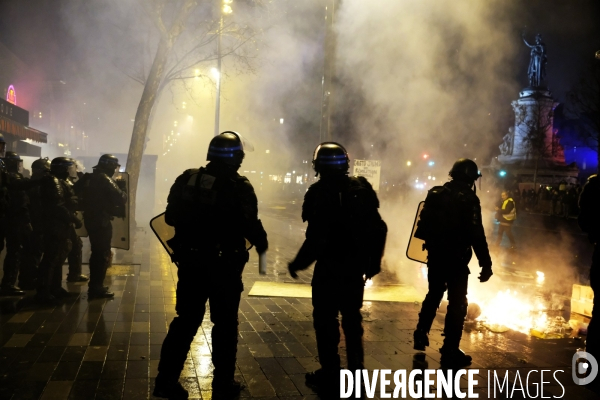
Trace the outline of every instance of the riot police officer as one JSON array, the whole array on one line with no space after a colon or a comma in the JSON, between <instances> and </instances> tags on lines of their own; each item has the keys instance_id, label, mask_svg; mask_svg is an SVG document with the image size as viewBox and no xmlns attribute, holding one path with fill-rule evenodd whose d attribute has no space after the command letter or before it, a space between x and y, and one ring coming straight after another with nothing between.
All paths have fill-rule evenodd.
<instances>
[{"instance_id":1,"label":"riot police officer","mask_svg":"<svg viewBox=\"0 0 600 400\"><path fill-rule=\"evenodd\" d=\"M33 230L24 246L21 264L21 273L19 279L19 286L23 289L35 289L37 286L38 269L43 253L43 214L40 191L40 187L36 186L27 191L27 195L29 199L29 212ZM51 163L48 158L41 158L34 161L31 166L32 170L31 182L39 182L44 177L50 175ZM29 277L35 277L35 279L24 282L21 275Z\"/></svg>"},{"instance_id":2,"label":"riot police officer","mask_svg":"<svg viewBox=\"0 0 600 400\"><path fill-rule=\"evenodd\" d=\"M8 190L8 201L3 226L4 230L3 235L6 240L6 257L4 261L4 273L0 288L0 295L22 295L24 293L16 284L19 273L23 248L32 230L29 214L29 200L27 195L23 188L13 187ZM22 167L22 160L18 154L9 150L5 155L4 162L7 173L7 178L12 181L18 181L25 180L18 170ZM31 282L35 279L35 276L24 276L20 275L19 280L29 286Z\"/></svg>"},{"instance_id":3,"label":"riot police officer","mask_svg":"<svg viewBox=\"0 0 600 400\"><path fill-rule=\"evenodd\" d=\"M68 265L68 270L67 281L72 283L85 282L89 280L87 276L82 274L82 255L83 243L81 239L78 235L75 229L71 230L71 235L70 239L72 243L72 248L67 257ZM83 176L82 172L78 171L79 166L77 160L74 160L74 164L69 171L69 176L66 182L69 185L74 189L75 183ZM79 204L79 199L77 199L77 203Z\"/></svg>"},{"instance_id":4,"label":"riot police officer","mask_svg":"<svg viewBox=\"0 0 600 400\"><path fill-rule=\"evenodd\" d=\"M481 175L475 162L468 159L459 159L454 164L449 174L452 180L442 185L430 189L427 195L415 236L425 241L425 246L428 252L428 274L429 290L423 302L417 327L414 333L414 349L423 350L429 345L428 334L445 291L448 290L448 304L444 330L444 342L440 351L442 364L453 367L462 367L471 364L471 357L463 353L459 347L467 309L467 290L469 271L468 264L474 250L482 270L479 278L481 282L486 282L492 275L492 263L482 223L480 202L475 192L475 182Z\"/></svg>"},{"instance_id":5,"label":"riot police officer","mask_svg":"<svg viewBox=\"0 0 600 400\"><path fill-rule=\"evenodd\" d=\"M127 194L120 188L112 177L120 166L116 156L109 154L105 154L100 157L98 164L93 169L93 173L81 179L83 187L83 205L84 223L89 235L89 239L91 247L91 254L89 262L90 274L88 293L88 298L111 298L115 294L103 286L107 269L110 265L112 256L111 250L112 228L111 220L115 217L125 217Z\"/></svg>"},{"instance_id":6,"label":"riot police officer","mask_svg":"<svg viewBox=\"0 0 600 400\"><path fill-rule=\"evenodd\" d=\"M177 315L171 323L162 347L154 396L175 399L187 399L187 392L178 381L193 339L203 320L207 299L210 307L210 318L214 325L212 332L212 358L214 369L212 385L214 398L221 395L227 397L235 395L244 387L234 377L237 346L238 308L243 287L242 273L249 256L246 246L246 239L262 254L268 247L267 235L258 217L257 198L249 180L237 173L245 155L244 150L252 150L236 132L226 131L212 138L208 151L206 167L187 170L177 178L170 190L165 217L165 222L175 228L175 237L168 242L174 253L174 260L178 265L178 275L176 309Z\"/></svg>"},{"instance_id":7,"label":"riot police officer","mask_svg":"<svg viewBox=\"0 0 600 400\"><path fill-rule=\"evenodd\" d=\"M62 286L62 266L70 251L72 244L71 239L73 230L81 225L74 212L77 208L76 198L73 189L66 181L69 175L69 170L75 162L71 159L64 157L59 157L52 159L50 175L41 178L40 197L43 216L43 246L44 252L39 268L39 282L36 300L41 303L54 304L70 294Z\"/></svg>"},{"instance_id":8,"label":"riot police officer","mask_svg":"<svg viewBox=\"0 0 600 400\"><path fill-rule=\"evenodd\" d=\"M594 293L594 299L592 313L592 318L589 323L586 341L586 351L595 357L600 360L600 329L598 326L598 310L596 310L599 301L596 294L600 292L600 253L598 249L598 243L600 240L600 178L596 175L592 175L588 180L584 186L579 199L580 214L578 218L579 225L583 231L587 233L590 241L594 245L594 249L590 271L590 285Z\"/></svg>"},{"instance_id":9,"label":"riot police officer","mask_svg":"<svg viewBox=\"0 0 600 400\"><path fill-rule=\"evenodd\" d=\"M316 260L312 283L313 318L321 369L306 374L306 382L318 390L329 391L339 387L340 357L337 349L340 341L338 315L342 314L342 328L346 339L348 368L352 370L363 369L364 362L362 317L360 312L363 301L365 278L370 279L379 272L387 228L378 212L379 204L377 196L370 183L363 177L348 177L349 161L348 154L342 145L334 142L324 142L317 147L313 156L313 168L321 178L309 188L305 195L302 210L302 219L307 222L306 239L294 260L288 266L290 274L296 279L296 272L307 268Z\"/></svg>"}]
</instances>

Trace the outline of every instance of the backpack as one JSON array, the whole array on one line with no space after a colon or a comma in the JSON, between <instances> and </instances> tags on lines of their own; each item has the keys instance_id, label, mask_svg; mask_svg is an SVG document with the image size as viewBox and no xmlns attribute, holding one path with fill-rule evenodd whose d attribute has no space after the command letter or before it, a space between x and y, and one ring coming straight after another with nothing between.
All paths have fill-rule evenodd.
<instances>
[{"instance_id":1,"label":"backpack","mask_svg":"<svg viewBox=\"0 0 600 400\"><path fill-rule=\"evenodd\" d=\"M456 207L456 196L450 189L444 186L436 186L429 190L426 198L425 203L420 215L420 219L414 236L425 241L425 248L430 248L432 244L437 244L447 242L456 236L461 230L460 216Z\"/></svg>"},{"instance_id":2,"label":"backpack","mask_svg":"<svg viewBox=\"0 0 600 400\"><path fill-rule=\"evenodd\" d=\"M364 274L369 278L373 277L381 271L381 263L384 253L387 235L387 226L381 217L378 211L379 203L376 194L371 185L366 178L360 176L358 177L350 177L347 189L342 193L341 202L342 209L347 218L347 228L352 234L354 245L363 249L366 258L364 266Z\"/></svg>"}]
</instances>

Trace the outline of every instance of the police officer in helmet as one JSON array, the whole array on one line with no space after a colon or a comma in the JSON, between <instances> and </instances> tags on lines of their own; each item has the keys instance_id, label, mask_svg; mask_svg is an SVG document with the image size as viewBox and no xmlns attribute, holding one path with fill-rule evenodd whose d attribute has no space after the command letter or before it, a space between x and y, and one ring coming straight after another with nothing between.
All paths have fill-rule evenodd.
<instances>
[{"instance_id":1,"label":"police officer in helmet","mask_svg":"<svg viewBox=\"0 0 600 400\"><path fill-rule=\"evenodd\" d=\"M302 211L302 220L308 222L305 241L295 258L288 266L291 276L297 278L297 271L306 269L316 261L312 282L313 319L321 368L306 375L306 383L321 392L333 395L333 390L339 390L340 357L338 353L338 346L340 341L338 315L342 315L342 328L344 332L347 350L348 370L364 369L363 332L361 310L363 299L365 279L370 279L379 272L387 228L378 212L379 204L377 196L370 183L363 177L348 177L349 157L343 146L334 142L325 142L316 147L313 158L313 167L320 179L306 191Z\"/></svg>"},{"instance_id":2,"label":"police officer in helmet","mask_svg":"<svg viewBox=\"0 0 600 400\"><path fill-rule=\"evenodd\" d=\"M451 181L430 189L427 195L415 236L425 241L425 246L428 252L428 274L429 290L423 302L416 331L414 333L414 349L423 350L429 345L428 334L445 291L448 291L448 305L444 330L444 342L441 350L441 364L452 367L462 367L471 364L471 357L463 353L459 348L465 318L467 311L467 290L469 271L468 264L474 251L482 269L478 279L485 283L492 275L492 263L482 223L480 202L475 192L475 181L481 177L476 163L468 159L460 159L454 163L450 173Z\"/></svg>"},{"instance_id":3,"label":"police officer in helmet","mask_svg":"<svg viewBox=\"0 0 600 400\"><path fill-rule=\"evenodd\" d=\"M6 256L4 260L4 273L0 287L0 295L23 295L24 293L20 288L16 286L17 277L28 286L35 278L35 276L24 276L23 271L19 272L21 268L21 259L23 255L23 247L26 242L32 230L29 212L29 200L26 192L23 188L15 187L8 187L6 215L2 224L3 228L2 242L1 246L4 247L4 238L6 239ZM22 169L22 160L18 154L9 150L5 155L3 159L7 175L7 179L14 181L27 181L20 172Z\"/></svg>"},{"instance_id":4,"label":"police officer in helmet","mask_svg":"<svg viewBox=\"0 0 600 400\"><path fill-rule=\"evenodd\" d=\"M29 211L33 230L24 246L21 264L21 269L22 275L33 278L24 281L23 277L19 276L19 286L23 289L35 289L37 285L38 268L43 254L43 223L44 217L41 202L40 191L40 187L36 186L28 190L27 193L29 200ZM43 177L51 175L51 161L47 158L40 158L34 161L31 166L32 171L31 182L40 182Z\"/></svg>"},{"instance_id":5,"label":"police officer in helmet","mask_svg":"<svg viewBox=\"0 0 600 400\"><path fill-rule=\"evenodd\" d=\"M82 186L84 223L89 236L91 251L89 263L90 271L88 294L88 299L101 298L113 298L115 294L103 285L107 270L110 265L112 257L111 247L112 233L112 226L111 222L114 217L124 217L126 212L127 193L123 191L112 177L120 166L117 157L111 154L105 154L100 157L97 165L93 168L93 174L87 174L76 183ZM78 274L74 274L73 279L76 279Z\"/></svg>"},{"instance_id":6,"label":"police officer in helmet","mask_svg":"<svg viewBox=\"0 0 600 400\"><path fill-rule=\"evenodd\" d=\"M39 268L39 281L36 299L39 303L50 304L55 304L70 294L62 286L62 266L72 247L72 232L76 227L81 227L81 223L74 214L77 207L77 199L71 186L67 181L69 174L69 169L75 164L71 158L63 157L57 157L52 160L50 168L50 174L41 178L40 197L43 219L43 246L44 252Z\"/></svg>"},{"instance_id":7,"label":"police officer in helmet","mask_svg":"<svg viewBox=\"0 0 600 400\"><path fill-rule=\"evenodd\" d=\"M246 239L254 246L259 254L268 248L267 235L258 217L257 198L251 183L237 172L244 158L244 150L250 150L238 133L227 131L213 138L209 145L206 167L187 170L177 178L170 190L165 217L165 222L175 228L175 237L168 242L174 253L173 259L178 265L178 275L176 307L177 316L172 321L162 347L154 396L175 399L187 399L188 394L178 381L194 337L203 320L207 299L210 307L210 318L214 325L212 332L213 398L236 396L244 387L234 379L237 345L238 310L242 289L242 273L249 256L246 246Z\"/></svg>"}]
</instances>

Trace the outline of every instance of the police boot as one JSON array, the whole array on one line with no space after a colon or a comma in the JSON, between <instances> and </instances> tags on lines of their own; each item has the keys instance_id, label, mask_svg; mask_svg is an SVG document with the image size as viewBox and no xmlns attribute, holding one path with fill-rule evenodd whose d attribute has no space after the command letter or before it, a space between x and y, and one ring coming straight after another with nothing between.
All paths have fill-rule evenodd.
<instances>
[{"instance_id":1,"label":"police boot","mask_svg":"<svg viewBox=\"0 0 600 400\"><path fill-rule=\"evenodd\" d=\"M213 379L212 384L212 399L227 399L237 395L246 387L243 384L234 379L226 380Z\"/></svg>"},{"instance_id":2,"label":"police boot","mask_svg":"<svg viewBox=\"0 0 600 400\"><path fill-rule=\"evenodd\" d=\"M98 288L89 288L88 293L88 299L107 298L112 298L114 297L114 293L108 290L108 287L102 287Z\"/></svg>"},{"instance_id":3,"label":"police boot","mask_svg":"<svg viewBox=\"0 0 600 400\"><path fill-rule=\"evenodd\" d=\"M82 282L86 282L89 280L88 276L82 274L71 277L72 276L68 276L67 278L67 282L73 283Z\"/></svg>"},{"instance_id":4,"label":"police boot","mask_svg":"<svg viewBox=\"0 0 600 400\"><path fill-rule=\"evenodd\" d=\"M319 393L329 393L333 395L337 389L339 394L339 381L340 379L339 374L339 370L326 370L322 368L312 372L306 373L305 378L306 385L313 389Z\"/></svg>"},{"instance_id":5,"label":"police boot","mask_svg":"<svg viewBox=\"0 0 600 400\"><path fill-rule=\"evenodd\" d=\"M440 363L443 367L456 368L460 368L468 366L472 363L472 357L466 354L458 348L453 348L451 349L442 347L440 348L441 358Z\"/></svg>"},{"instance_id":6,"label":"police boot","mask_svg":"<svg viewBox=\"0 0 600 400\"><path fill-rule=\"evenodd\" d=\"M60 300L53 296L53 295L46 291L39 291L38 289L38 292L34 297L35 302L40 305L45 306L56 306L61 305L61 304Z\"/></svg>"},{"instance_id":7,"label":"police boot","mask_svg":"<svg viewBox=\"0 0 600 400\"><path fill-rule=\"evenodd\" d=\"M421 329L417 328L414 332L413 336L414 338L414 344L413 348L416 350L425 351L425 346L429 346L428 333L425 331Z\"/></svg>"},{"instance_id":8,"label":"police boot","mask_svg":"<svg viewBox=\"0 0 600 400\"><path fill-rule=\"evenodd\" d=\"M189 395L187 390L177 381L166 381L157 376L155 383L155 387L153 392L153 396L161 398L167 398L173 400L184 400L188 399Z\"/></svg>"},{"instance_id":9,"label":"police boot","mask_svg":"<svg viewBox=\"0 0 600 400\"><path fill-rule=\"evenodd\" d=\"M25 292L18 287L14 285L8 285L0 287L0 296L24 296Z\"/></svg>"}]
</instances>

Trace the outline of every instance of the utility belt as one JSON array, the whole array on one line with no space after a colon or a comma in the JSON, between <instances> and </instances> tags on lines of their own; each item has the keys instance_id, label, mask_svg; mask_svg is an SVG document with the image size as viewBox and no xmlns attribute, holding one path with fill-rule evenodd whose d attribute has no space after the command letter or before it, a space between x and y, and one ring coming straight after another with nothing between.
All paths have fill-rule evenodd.
<instances>
[{"instance_id":1,"label":"utility belt","mask_svg":"<svg viewBox=\"0 0 600 400\"><path fill-rule=\"evenodd\" d=\"M232 247L214 243L190 242L179 240L175 237L167 241L167 245L173 250L172 260L175 262L196 261L200 259L212 259L224 262L239 263L243 265L249 260L249 253L245 247Z\"/></svg>"}]
</instances>

